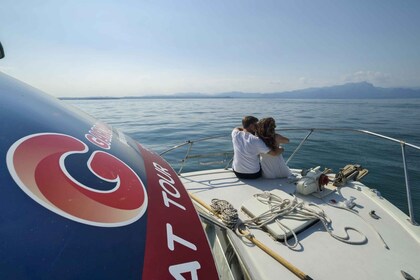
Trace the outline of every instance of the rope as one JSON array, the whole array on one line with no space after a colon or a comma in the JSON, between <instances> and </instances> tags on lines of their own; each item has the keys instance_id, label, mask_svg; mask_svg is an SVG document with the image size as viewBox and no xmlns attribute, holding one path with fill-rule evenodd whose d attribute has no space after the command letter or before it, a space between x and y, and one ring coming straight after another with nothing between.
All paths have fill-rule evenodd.
<instances>
[{"instance_id":1,"label":"rope","mask_svg":"<svg viewBox=\"0 0 420 280\"><path fill-rule=\"evenodd\" d=\"M312 280L312 278L300 270L281 256L258 240L251 234L249 233L241 236L246 236L247 239L251 241L251 242L277 261L294 274L300 279L305 280ZM202 206L217 217L221 218L221 214L216 213L216 211L212 209L215 208L218 212L221 209L233 208L231 204L226 201L222 200L214 199L212 201L212 206L214 203L214 207L210 206L196 196L195 194L189 193L190 197L196 202ZM234 227L235 231L240 225L237 221ZM237 214L236 208L235 210Z\"/></svg>"},{"instance_id":2,"label":"rope","mask_svg":"<svg viewBox=\"0 0 420 280\"><path fill-rule=\"evenodd\" d=\"M306 204L302 201L300 203L294 195L293 200L287 199L283 199L276 195L269 192L265 192L263 193L254 195L260 202L269 206L269 210L254 218L243 222L243 226L252 229L258 228L259 229L274 221L282 231L285 245L290 248L295 248L299 243L297 236L293 229L289 228L285 224L281 222L280 218L285 218L299 220L304 220L319 219L330 236L342 242L350 244L363 244L367 242L367 238L358 230L352 227L344 227L345 236L340 236L333 233L331 225L332 221L331 220L320 207L312 203ZM352 241L349 236L348 231L352 230L360 234L363 238L359 241ZM295 242L291 245L286 237L288 231L293 235Z\"/></svg>"},{"instance_id":3,"label":"rope","mask_svg":"<svg viewBox=\"0 0 420 280\"><path fill-rule=\"evenodd\" d=\"M323 200L325 203L333 207L344 210L348 211L358 216L363 220L364 220L366 224L368 224L377 235L379 239L383 244L385 248L389 250L389 247L379 232L365 219L357 212L356 211L349 208L348 208L333 204L324 200Z\"/></svg>"},{"instance_id":4,"label":"rope","mask_svg":"<svg viewBox=\"0 0 420 280\"><path fill-rule=\"evenodd\" d=\"M238 214L236 209L227 201L226 200L212 199L210 207L217 214L218 214L221 219L230 229L234 229L238 221Z\"/></svg>"}]
</instances>

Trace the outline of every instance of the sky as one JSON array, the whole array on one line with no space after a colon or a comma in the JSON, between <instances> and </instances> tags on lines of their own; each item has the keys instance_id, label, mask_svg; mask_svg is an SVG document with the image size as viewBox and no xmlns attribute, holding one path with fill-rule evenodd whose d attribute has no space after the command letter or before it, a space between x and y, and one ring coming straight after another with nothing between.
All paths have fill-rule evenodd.
<instances>
[{"instance_id":1,"label":"sky","mask_svg":"<svg viewBox=\"0 0 420 280\"><path fill-rule=\"evenodd\" d=\"M217 93L234 91L268 93L367 81L379 87L420 87L420 1L416 0L242 0L69 0L2 0L0 6L0 40L7 56L0 61L0 71L18 79L57 97L162 95L190 92Z\"/></svg>"}]
</instances>

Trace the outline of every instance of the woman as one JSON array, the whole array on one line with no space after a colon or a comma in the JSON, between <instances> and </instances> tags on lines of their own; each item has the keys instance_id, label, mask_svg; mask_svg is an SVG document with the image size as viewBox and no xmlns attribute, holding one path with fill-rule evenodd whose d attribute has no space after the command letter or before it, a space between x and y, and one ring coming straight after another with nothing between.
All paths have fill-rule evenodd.
<instances>
[{"instance_id":1,"label":"woman","mask_svg":"<svg viewBox=\"0 0 420 280\"><path fill-rule=\"evenodd\" d=\"M286 164L282 155L273 156L268 154L261 154L260 157L263 178L283 178L288 177L292 175L292 173ZM284 144L289 143L289 139L280 135L275 133L275 129L276 127L274 118L268 117L260 120L257 124L256 134L269 148L273 150L278 149L280 144ZM280 149L284 149L280 147Z\"/></svg>"}]
</instances>

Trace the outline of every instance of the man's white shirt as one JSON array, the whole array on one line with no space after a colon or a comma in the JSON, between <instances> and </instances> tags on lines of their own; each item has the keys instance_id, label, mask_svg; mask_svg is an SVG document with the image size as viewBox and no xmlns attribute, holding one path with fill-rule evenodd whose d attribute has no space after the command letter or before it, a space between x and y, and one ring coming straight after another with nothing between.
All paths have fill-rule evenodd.
<instances>
[{"instance_id":1,"label":"man's white shirt","mask_svg":"<svg viewBox=\"0 0 420 280\"><path fill-rule=\"evenodd\" d=\"M234 129L232 132L232 140L234 151L234 155L232 165L233 170L237 172L242 173L250 174L257 173L260 169L259 154L264 154L269 152L270 150L263 141L259 138L247 132Z\"/></svg>"}]
</instances>

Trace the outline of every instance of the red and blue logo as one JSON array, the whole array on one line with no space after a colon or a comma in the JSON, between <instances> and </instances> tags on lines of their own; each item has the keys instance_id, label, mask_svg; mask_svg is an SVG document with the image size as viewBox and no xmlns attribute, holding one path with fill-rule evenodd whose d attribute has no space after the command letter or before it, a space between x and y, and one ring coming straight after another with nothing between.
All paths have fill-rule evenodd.
<instances>
[{"instance_id":1,"label":"red and blue logo","mask_svg":"<svg viewBox=\"0 0 420 280\"><path fill-rule=\"evenodd\" d=\"M94 151L89 157L84 168L90 171L91 175L113 186L109 189L103 190L82 183L73 177L66 167L66 159L77 154L86 154L89 150L88 146L78 139L68 135L52 133L41 133L27 136L15 142L9 149L7 155L7 164L9 172L19 187L31 198L46 208L68 219L89 225L105 227L116 227L130 224L141 218L145 212L148 204L146 189L143 183L136 173L126 164L116 157L105 151Z\"/></svg>"}]
</instances>

